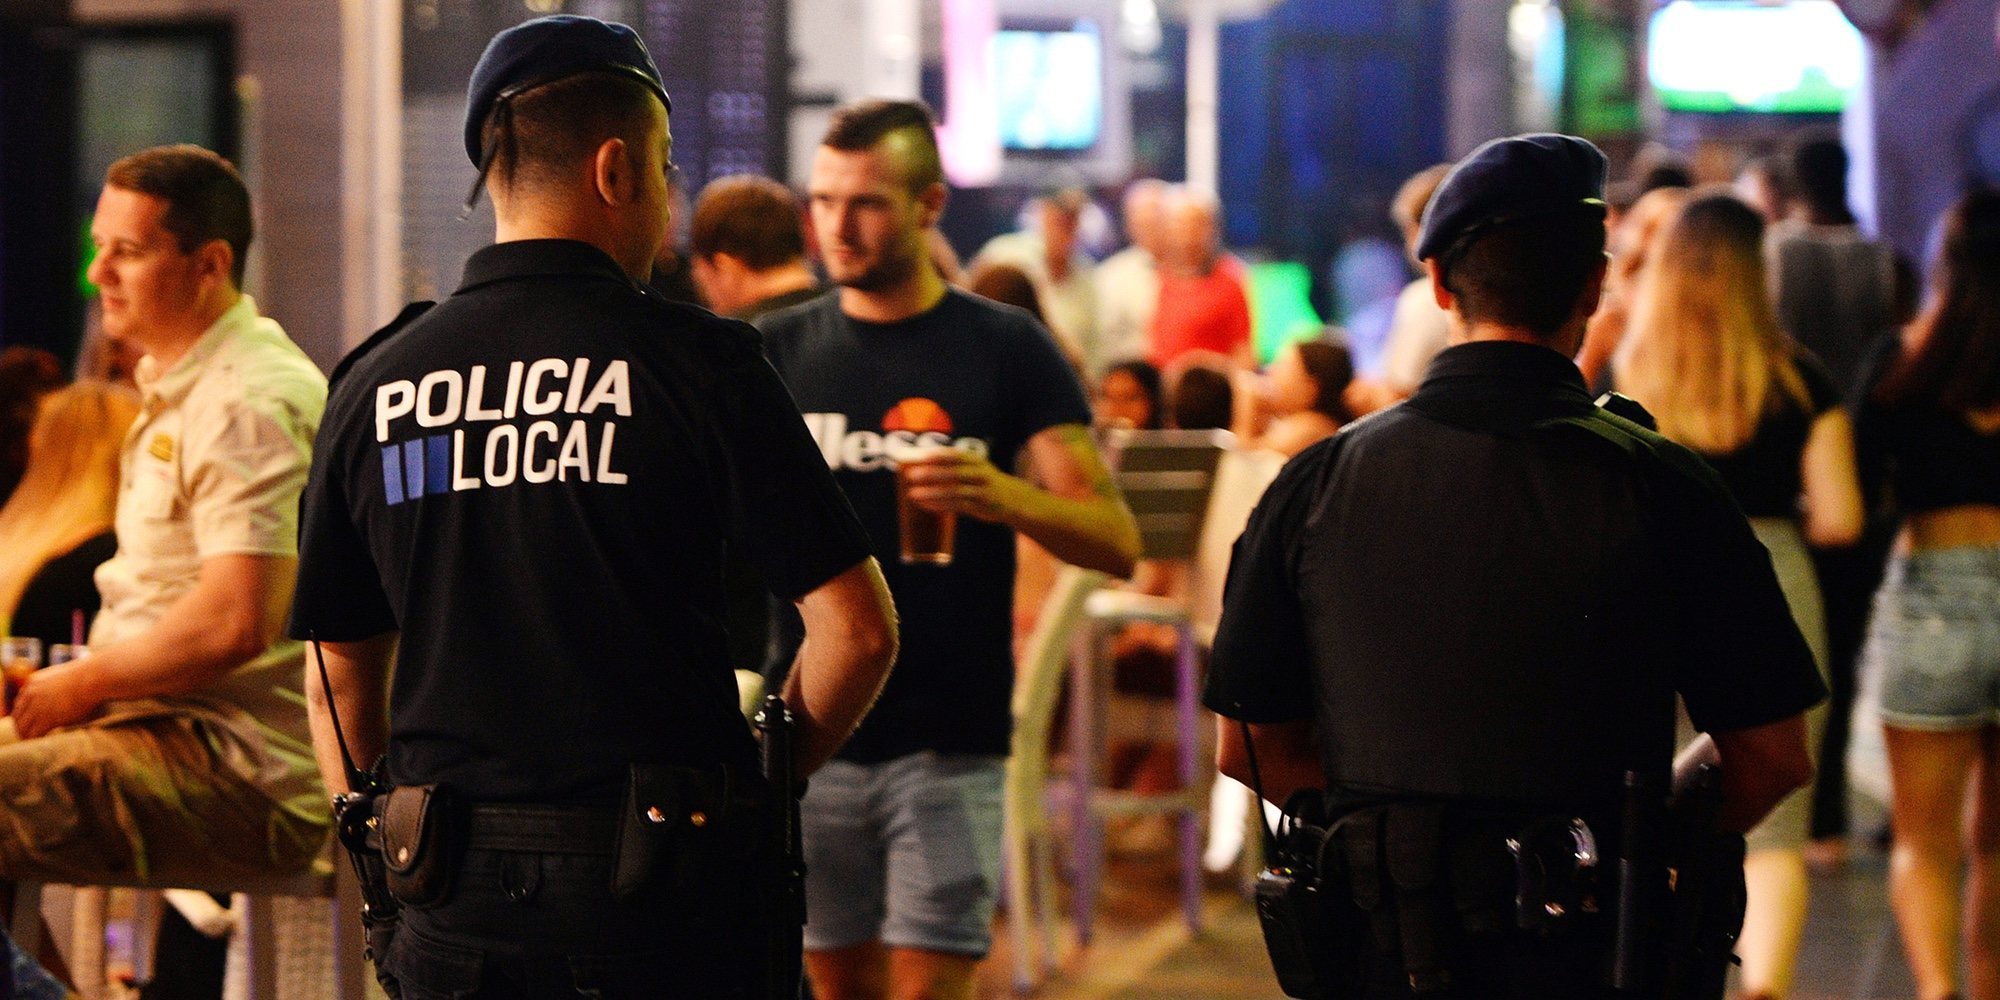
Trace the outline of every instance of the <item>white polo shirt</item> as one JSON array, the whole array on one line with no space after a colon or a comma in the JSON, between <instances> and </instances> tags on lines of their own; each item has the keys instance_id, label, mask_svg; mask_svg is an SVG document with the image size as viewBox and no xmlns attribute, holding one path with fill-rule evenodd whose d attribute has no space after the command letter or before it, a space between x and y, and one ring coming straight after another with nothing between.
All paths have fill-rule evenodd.
<instances>
[{"instance_id":1,"label":"white polo shirt","mask_svg":"<svg viewBox=\"0 0 2000 1000\"><path fill-rule=\"evenodd\" d=\"M203 560L231 553L296 557L298 506L328 388L323 374L273 320L259 316L251 296L243 295L172 367L162 371L150 355L136 369L143 406L123 445L116 517L117 554L95 572L103 605L90 634L92 644L109 645L141 634L194 587ZM227 744L216 747L228 766L267 791L281 806L304 815L323 815L326 799L314 765L302 694L303 646L283 639L207 688L181 695L111 703L105 707L105 719L130 719L169 714L202 716L218 724Z\"/></svg>"}]
</instances>

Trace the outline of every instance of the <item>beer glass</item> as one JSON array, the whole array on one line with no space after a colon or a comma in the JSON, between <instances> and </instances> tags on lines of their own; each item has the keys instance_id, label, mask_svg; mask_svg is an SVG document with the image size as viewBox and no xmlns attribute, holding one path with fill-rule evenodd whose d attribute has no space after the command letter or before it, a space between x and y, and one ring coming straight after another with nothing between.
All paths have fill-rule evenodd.
<instances>
[{"instance_id":1,"label":"beer glass","mask_svg":"<svg viewBox=\"0 0 2000 1000\"><path fill-rule=\"evenodd\" d=\"M947 445L913 445L896 448L889 457L896 463L896 490L901 562L905 564L946 566L952 563L957 515L955 511L935 512L910 501L908 469L910 463L923 461L949 449Z\"/></svg>"}]
</instances>

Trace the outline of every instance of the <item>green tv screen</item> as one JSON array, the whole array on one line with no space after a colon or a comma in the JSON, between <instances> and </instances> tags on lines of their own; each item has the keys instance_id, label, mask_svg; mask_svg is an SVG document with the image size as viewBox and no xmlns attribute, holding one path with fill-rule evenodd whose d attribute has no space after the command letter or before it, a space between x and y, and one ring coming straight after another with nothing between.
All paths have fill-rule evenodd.
<instances>
[{"instance_id":1,"label":"green tv screen","mask_svg":"<svg viewBox=\"0 0 2000 1000\"><path fill-rule=\"evenodd\" d=\"M1865 54L1861 36L1831 0L1792 0L1786 3L1760 3L1743 0L1676 0L1661 7L1650 20L1647 49L1648 76L1661 105L1668 110L1688 112L1838 113L1862 78Z\"/></svg>"}]
</instances>

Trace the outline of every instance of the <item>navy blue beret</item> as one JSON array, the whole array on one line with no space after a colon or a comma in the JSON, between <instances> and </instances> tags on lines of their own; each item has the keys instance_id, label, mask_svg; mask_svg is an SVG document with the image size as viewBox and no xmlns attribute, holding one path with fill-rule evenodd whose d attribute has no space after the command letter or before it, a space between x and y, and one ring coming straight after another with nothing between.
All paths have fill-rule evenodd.
<instances>
[{"instance_id":1,"label":"navy blue beret","mask_svg":"<svg viewBox=\"0 0 2000 1000\"><path fill-rule=\"evenodd\" d=\"M468 88L464 134L465 148L474 165L481 164L483 124L496 101L504 95L586 72L622 72L647 85L670 111L672 107L659 71L638 35L629 26L576 15L554 15L528 21L498 34L489 43L473 71Z\"/></svg>"},{"instance_id":2,"label":"navy blue beret","mask_svg":"<svg viewBox=\"0 0 2000 1000\"><path fill-rule=\"evenodd\" d=\"M1567 135L1544 133L1498 139L1485 143L1457 164L1441 183L1424 212L1415 253L1420 260L1441 257L1467 234L1496 224L1582 209L1603 212L1607 160L1603 153L1587 140Z\"/></svg>"}]
</instances>

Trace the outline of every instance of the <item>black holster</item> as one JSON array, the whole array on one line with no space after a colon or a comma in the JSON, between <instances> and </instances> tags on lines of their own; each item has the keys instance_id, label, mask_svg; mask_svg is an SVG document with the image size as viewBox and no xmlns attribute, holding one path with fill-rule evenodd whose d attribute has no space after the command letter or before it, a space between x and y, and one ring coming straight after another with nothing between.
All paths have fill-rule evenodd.
<instances>
[{"instance_id":1,"label":"black holster","mask_svg":"<svg viewBox=\"0 0 2000 1000\"><path fill-rule=\"evenodd\" d=\"M387 869L382 856L377 811L381 796L374 785L361 791L346 793L336 798L333 807L336 837L355 872L363 903L361 915L364 933L364 956L375 969L378 982L391 1000L400 1000L400 984L381 970L389 947L400 922L400 906L388 889Z\"/></svg>"},{"instance_id":2,"label":"black holster","mask_svg":"<svg viewBox=\"0 0 2000 1000\"><path fill-rule=\"evenodd\" d=\"M1664 996L1670 1000L1718 1000L1723 996L1729 967L1735 963L1734 947L1742 926L1746 901L1744 876L1745 844L1742 836L1719 831L1715 826L1723 802L1720 769L1714 765L1703 765L1683 787L1676 788L1669 806L1669 859L1675 871L1671 912L1666 940Z\"/></svg>"}]
</instances>

